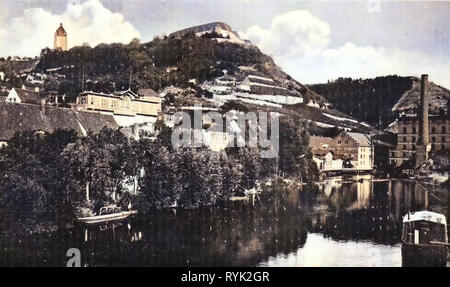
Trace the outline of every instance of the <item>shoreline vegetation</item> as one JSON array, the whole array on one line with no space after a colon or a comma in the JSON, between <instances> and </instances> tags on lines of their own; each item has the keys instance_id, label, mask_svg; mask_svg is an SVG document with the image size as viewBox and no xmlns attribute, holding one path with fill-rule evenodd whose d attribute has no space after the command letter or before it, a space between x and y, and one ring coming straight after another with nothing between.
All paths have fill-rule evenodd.
<instances>
[{"instance_id":1,"label":"shoreline vegetation","mask_svg":"<svg viewBox=\"0 0 450 287\"><path fill-rule=\"evenodd\" d=\"M79 216L93 215L102 207L113 203L127 210L131 202L132 208L142 214L176 205L179 208L188 209L214 205L227 200L234 196L242 196L248 190L256 188L268 179L275 177L288 178L306 183L312 183L318 179L318 171L308 146L309 136L306 123L296 120L286 119L280 122L280 149L278 158L269 159L261 158L259 148L227 148L220 152L213 151L206 147L173 149L170 140L172 129L165 126L160 127L155 140L145 138L138 141L128 138L118 130L104 128L97 134L91 134L83 138L78 138L73 130L58 130L50 134L43 134L30 131L16 134L6 146L0 149L0 228L5 234L9 231L30 233L54 230L71 226ZM89 201L86 197L86 185L89 185Z\"/></svg>"}]
</instances>

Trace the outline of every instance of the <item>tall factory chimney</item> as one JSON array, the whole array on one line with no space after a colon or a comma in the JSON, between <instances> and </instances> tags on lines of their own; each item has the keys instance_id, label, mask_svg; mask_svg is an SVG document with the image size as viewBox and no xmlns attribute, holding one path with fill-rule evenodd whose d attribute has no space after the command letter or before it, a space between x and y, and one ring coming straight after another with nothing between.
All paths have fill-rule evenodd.
<instances>
[{"instance_id":1,"label":"tall factory chimney","mask_svg":"<svg viewBox=\"0 0 450 287\"><path fill-rule=\"evenodd\" d=\"M420 103L418 112L419 120L419 143L422 144L428 144L429 140L429 135L428 128L429 130L428 119L428 97L426 92L428 87L428 75L424 74L421 77L421 86Z\"/></svg>"},{"instance_id":2,"label":"tall factory chimney","mask_svg":"<svg viewBox=\"0 0 450 287\"><path fill-rule=\"evenodd\" d=\"M416 163L420 164L424 162L428 159L428 151L429 135L428 112L428 97L427 93L428 83L428 75L424 74L421 77L421 88L420 101L418 109L419 127L419 135L416 154Z\"/></svg>"}]
</instances>

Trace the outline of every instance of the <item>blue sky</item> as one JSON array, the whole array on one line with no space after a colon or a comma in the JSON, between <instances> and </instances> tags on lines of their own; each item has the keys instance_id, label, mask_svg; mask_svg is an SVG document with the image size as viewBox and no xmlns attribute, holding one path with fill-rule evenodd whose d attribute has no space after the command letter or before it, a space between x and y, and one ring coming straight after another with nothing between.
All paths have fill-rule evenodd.
<instances>
[{"instance_id":1,"label":"blue sky","mask_svg":"<svg viewBox=\"0 0 450 287\"><path fill-rule=\"evenodd\" d=\"M289 0L283 1L261 0L189 0L185 1L167 0L106 0L0 0L0 56L15 55L33 56L38 54L41 48L52 45L54 31L60 22L64 22L69 38L69 46L85 43L95 45L101 42L128 42L135 37L148 42L156 35L168 34L178 29L214 21L226 22L243 37L250 39L264 52L272 56L277 64L302 83L316 83L343 76L360 77L370 77L389 74L412 75L428 73L433 81L450 89L450 20L450 2L434 2L430 1L412 2L362 1L307 1Z\"/></svg>"}]
</instances>

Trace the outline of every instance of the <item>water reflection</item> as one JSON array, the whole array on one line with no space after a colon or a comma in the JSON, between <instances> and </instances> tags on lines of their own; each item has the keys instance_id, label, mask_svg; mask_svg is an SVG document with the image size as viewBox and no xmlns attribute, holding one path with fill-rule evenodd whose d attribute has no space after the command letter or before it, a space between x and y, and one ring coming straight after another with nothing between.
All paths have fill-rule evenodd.
<instances>
[{"instance_id":1,"label":"water reflection","mask_svg":"<svg viewBox=\"0 0 450 287\"><path fill-rule=\"evenodd\" d=\"M368 242L336 241L325 237L321 234L315 233L309 233L307 240L304 246L296 251L286 255L278 255L274 257L270 257L265 261L260 264L260 266L271 266L286 267L290 266L303 267L337 266L342 267L375 267L379 266L392 267L399 267L402 265L400 244L392 246L388 245L379 245Z\"/></svg>"},{"instance_id":2,"label":"water reflection","mask_svg":"<svg viewBox=\"0 0 450 287\"><path fill-rule=\"evenodd\" d=\"M228 202L218 206L187 211L179 210L175 213L169 210L146 216L138 216L119 223L89 227L77 226L72 229L26 237L1 238L0 265L13 266L64 266L67 259L65 253L68 248L76 247L81 250L82 264L88 266L298 266L401 266L400 243L402 215L411 210L418 210L428 207L437 212L447 214L447 192L437 192L432 196L413 183L405 181L371 181L371 177L347 178L335 177L322 182L318 191L311 187L293 188L278 184L271 187L253 206L242 202Z\"/></svg>"}]
</instances>

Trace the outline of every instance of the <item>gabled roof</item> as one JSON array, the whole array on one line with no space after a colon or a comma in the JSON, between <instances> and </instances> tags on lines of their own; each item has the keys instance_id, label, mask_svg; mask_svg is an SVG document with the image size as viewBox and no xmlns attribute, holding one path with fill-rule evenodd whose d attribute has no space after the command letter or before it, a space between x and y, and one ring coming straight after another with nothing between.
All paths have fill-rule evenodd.
<instances>
[{"instance_id":1,"label":"gabled roof","mask_svg":"<svg viewBox=\"0 0 450 287\"><path fill-rule=\"evenodd\" d=\"M39 92L23 89L14 88L14 89L16 92L22 103L39 104L40 104L40 96Z\"/></svg>"},{"instance_id":2,"label":"gabled roof","mask_svg":"<svg viewBox=\"0 0 450 287\"><path fill-rule=\"evenodd\" d=\"M57 129L73 129L80 137L85 135L83 128L96 133L105 126L113 129L118 127L112 115L106 115L98 113L88 112L81 112L70 109L51 107L46 107L45 115L40 109L40 106L37 105L0 102L0 140L10 140L16 132L22 132L28 130L35 131L52 132Z\"/></svg>"},{"instance_id":3,"label":"gabled roof","mask_svg":"<svg viewBox=\"0 0 450 287\"><path fill-rule=\"evenodd\" d=\"M369 138L366 134L360 133L348 132L347 134L354 140L357 142L360 147L371 147L371 143Z\"/></svg>"},{"instance_id":4,"label":"gabled roof","mask_svg":"<svg viewBox=\"0 0 450 287\"><path fill-rule=\"evenodd\" d=\"M159 97L159 94L153 90L151 89L139 89L138 92L138 96L143 97Z\"/></svg>"},{"instance_id":5,"label":"gabled roof","mask_svg":"<svg viewBox=\"0 0 450 287\"><path fill-rule=\"evenodd\" d=\"M321 149L312 149L312 151L313 155L318 156L324 156L329 153L331 152L329 150Z\"/></svg>"},{"instance_id":6,"label":"gabled roof","mask_svg":"<svg viewBox=\"0 0 450 287\"><path fill-rule=\"evenodd\" d=\"M107 115L95 112L79 111L74 111L77 118L84 128L94 133L98 133L102 128L106 126L108 128L115 129L119 128L119 126L112 115Z\"/></svg>"},{"instance_id":7,"label":"gabled roof","mask_svg":"<svg viewBox=\"0 0 450 287\"><path fill-rule=\"evenodd\" d=\"M133 90L127 89L129 90L117 91L113 93L113 94L117 96L123 97L124 96L129 96L131 98L137 98L138 96L137 94L132 91Z\"/></svg>"},{"instance_id":8,"label":"gabled roof","mask_svg":"<svg viewBox=\"0 0 450 287\"><path fill-rule=\"evenodd\" d=\"M38 105L12 103L2 102L0 105L0 140L10 140L16 132L22 132L27 130L36 131L52 132L57 129L74 129L78 134L82 135L82 131L72 111L68 109L64 109L47 107L45 116L41 111Z\"/></svg>"}]
</instances>

